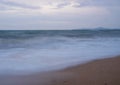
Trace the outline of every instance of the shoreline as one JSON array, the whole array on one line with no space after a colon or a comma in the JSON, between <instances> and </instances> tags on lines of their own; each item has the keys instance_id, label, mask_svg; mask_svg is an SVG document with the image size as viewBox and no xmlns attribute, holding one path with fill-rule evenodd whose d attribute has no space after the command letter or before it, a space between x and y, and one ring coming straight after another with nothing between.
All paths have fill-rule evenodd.
<instances>
[{"instance_id":1,"label":"shoreline","mask_svg":"<svg viewBox=\"0 0 120 85\"><path fill-rule=\"evenodd\" d=\"M66 68L66 69L55 71L46 72L33 74L32 75L16 76L18 75L10 76L0 76L0 85L120 85L120 80L119 82L120 76L120 56L115 57L103 59L95 60L87 63L74 66Z\"/></svg>"}]
</instances>

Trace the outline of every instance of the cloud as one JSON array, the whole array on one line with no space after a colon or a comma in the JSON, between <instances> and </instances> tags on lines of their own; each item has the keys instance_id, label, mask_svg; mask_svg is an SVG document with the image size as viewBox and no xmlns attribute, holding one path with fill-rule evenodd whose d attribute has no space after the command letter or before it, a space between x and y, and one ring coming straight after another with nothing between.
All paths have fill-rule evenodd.
<instances>
[{"instance_id":1,"label":"cloud","mask_svg":"<svg viewBox=\"0 0 120 85\"><path fill-rule=\"evenodd\" d=\"M0 11L8 10L8 8L3 5L0 5Z\"/></svg>"},{"instance_id":2,"label":"cloud","mask_svg":"<svg viewBox=\"0 0 120 85\"><path fill-rule=\"evenodd\" d=\"M60 15L69 15L67 16L74 15L82 15L80 14L84 15L87 14L87 15L96 13L96 10L100 11L102 10L103 12L101 13L105 13L106 10L107 12L107 10L101 7L102 8L95 6L89 7L92 0L51 0L53 1L49 0L0 0L0 3L5 7L1 7L0 11L1 10L1 13L20 15L29 15L33 16L40 15L50 15L54 16L62 14ZM4 13L2 10L6 10ZM40 8L40 9L37 8L41 7ZM99 0L94 0L97 1Z\"/></svg>"},{"instance_id":3,"label":"cloud","mask_svg":"<svg viewBox=\"0 0 120 85\"><path fill-rule=\"evenodd\" d=\"M12 1L4 0L0 0L0 6L1 4L4 5L12 7L17 7L30 9L39 9L40 7L29 5L27 5L23 3L19 3ZM3 9L4 9L4 8L3 7Z\"/></svg>"},{"instance_id":4,"label":"cloud","mask_svg":"<svg viewBox=\"0 0 120 85\"><path fill-rule=\"evenodd\" d=\"M60 2L62 3L57 3L56 6L56 8L64 8L64 7L69 5L71 3L67 2Z\"/></svg>"},{"instance_id":5,"label":"cloud","mask_svg":"<svg viewBox=\"0 0 120 85\"><path fill-rule=\"evenodd\" d=\"M75 1L81 5L77 7L90 6L98 6L107 7L120 6L120 0L77 0Z\"/></svg>"},{"instance_id":6,"label":"cloud","mask_svg":"<svg viewBox=\"0 0 120 85\"><path fill-rule=\"evenodd\" d=\"M120 6L119 3L120 5L120 0L0 0L0 6L1 4L6 5L10 7L18 7L28 9L36 9L43 8L49 6L51 7L49 8L56 8L54 9L62 8L66 7L66 6L78 8L79 7L90 6L94 6L98 7L99 6L105 6L103 7L107 6L111 7L109 6Z\"/></svg>"},{"instance_id":7,"label":"cloud","mask_svg":"<svg viewBox=\"0 0 120 85\"><path fill-rule=\"evenodd\" d=\"M61 29L85 27L94 27L98 26L115 27L120 27L120 23L119 25L120 19L119 17L120 13L120 0L0 0L0 29L2 29L2 27L6 29L12 29L10 28L19 29L41 29L45 28L46 29L53 29L51 28L59 29L57 28Z\"/></svg>"}]
</instances>

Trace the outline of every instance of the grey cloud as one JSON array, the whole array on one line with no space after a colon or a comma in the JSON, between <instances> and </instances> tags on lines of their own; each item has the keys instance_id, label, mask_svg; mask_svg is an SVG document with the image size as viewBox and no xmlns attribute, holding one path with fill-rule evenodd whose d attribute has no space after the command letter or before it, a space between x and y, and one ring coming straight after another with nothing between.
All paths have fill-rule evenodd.
<instances>
[{"instance_id":1,"label":"grey cloud","mask_svg":"<svg viewBox=\"0 0 120 85\"><path fill-rule=\"evenodd\" d=\"M81 0L77 0L78 3L80 3L80 6L75 6L77 7L90 6L120 6L120 0L86 0L81 2Z\"/></svg>"},{"instance_id":2,"label":"grey cloud","mask_svg":"<svg viewBox=\"0 0 120 85\"><path fill-rule=\"evenodd\" d=\"M7 10L9 9L4 6L0 5L0 11Z\"/></svg>"},{"instance_id":3,"label":"grey cloud","mask_svg":"<svg viewBox=\"0 0 120 85\"><path fill-rule=\"evenodd\" d=\"M4 0L0 0L0 4L10 6L14 7L18 7L30 9L39 9L41 7L34 6L23 4L10 1Z\"/></svg>"},{"instance_id":4,"label":"grey cloud","mask_svg":"<svg viewBox=\"0 0 120 85\"><path fill-rule=\"evenodd\" d=\"M77 4L71 4L71 2L69 1L63 1L65 2L57 3L57 4L55 8L52 9L56 9L65 8L63 7L71 5L73 7L80 7L81 6L79 2L77 0ZM54 4L49 4L52 5Z\"/></svg>"},{"instance_id":5,"label":"grey cloud","mask_svg":"<svg viewBox=\"0 0 120 85\"><path fill-rule=\"evenodd\" d=\"M64 8L66 6L70 5L70 2L64 2L66 1L59 3L58 2L55 8L52 9L57 9ZM52 5L53 5L53 3L49 4Z\"/></svg>"},{"instance_id":6,"label":"grey cloud","mask_svg":"<svg viewBox=\"0 0 120 85\"><path fill-rule=\"evenodd\" d=\"M69 5L71 3L67 2L63 2L65 3L61 3L56 6L59 8L63 8L65 6Z\"/></svg>"},{"instance_id":7,"label":"grey cloud","mask_svg":"<svg viewBox=\"0 0 120 85\"><path fill-rule=\"evenodd\" d=\"M75 0L76 2L77 3L72 5L73 7L78 7L91 6L96 6L107 7L111 7L120 6L120 0ZM70 1L65 1L63 2L58 4L57 7L58 8L62 8L68 5L71 5L71 4Z\"/></svg>"}]
</instances>

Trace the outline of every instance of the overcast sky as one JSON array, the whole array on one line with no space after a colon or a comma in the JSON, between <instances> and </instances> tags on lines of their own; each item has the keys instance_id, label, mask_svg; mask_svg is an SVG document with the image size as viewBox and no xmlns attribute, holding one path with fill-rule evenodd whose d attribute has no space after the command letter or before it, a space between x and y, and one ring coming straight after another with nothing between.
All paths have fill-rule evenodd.
<instances>
[{"instance_id":1,"label":"overcast sky","mask_svg":"<svg viewBox=\"0 0 120 85\"><path fill-rule=\"evenodd\" d=\"M69 29L88 28L102 27L113 28L120 28L120 0L0 0L0 29Z\"/></svg>"}]
</instances>

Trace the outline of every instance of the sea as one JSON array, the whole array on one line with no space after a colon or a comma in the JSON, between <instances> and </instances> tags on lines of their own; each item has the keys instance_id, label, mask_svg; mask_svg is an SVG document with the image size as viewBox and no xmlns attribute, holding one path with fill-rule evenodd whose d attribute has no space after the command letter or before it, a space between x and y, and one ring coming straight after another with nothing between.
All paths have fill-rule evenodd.
<instances>
[{"instance_id":1,"label":"sea","mask_svg":"<svg viewBox=\"0 0 120 85\"><path fill-rule=\"evenodd\" d=\"M76 30L0 30L0 74L25 74L29 74L37 72L41 72L57 70L63 69L72 66L89 62L95 60L113 57L119 55L120 55L120 30L118 29L84 29L78 30L80 29Z\"/></svg>"}]
</instances>

